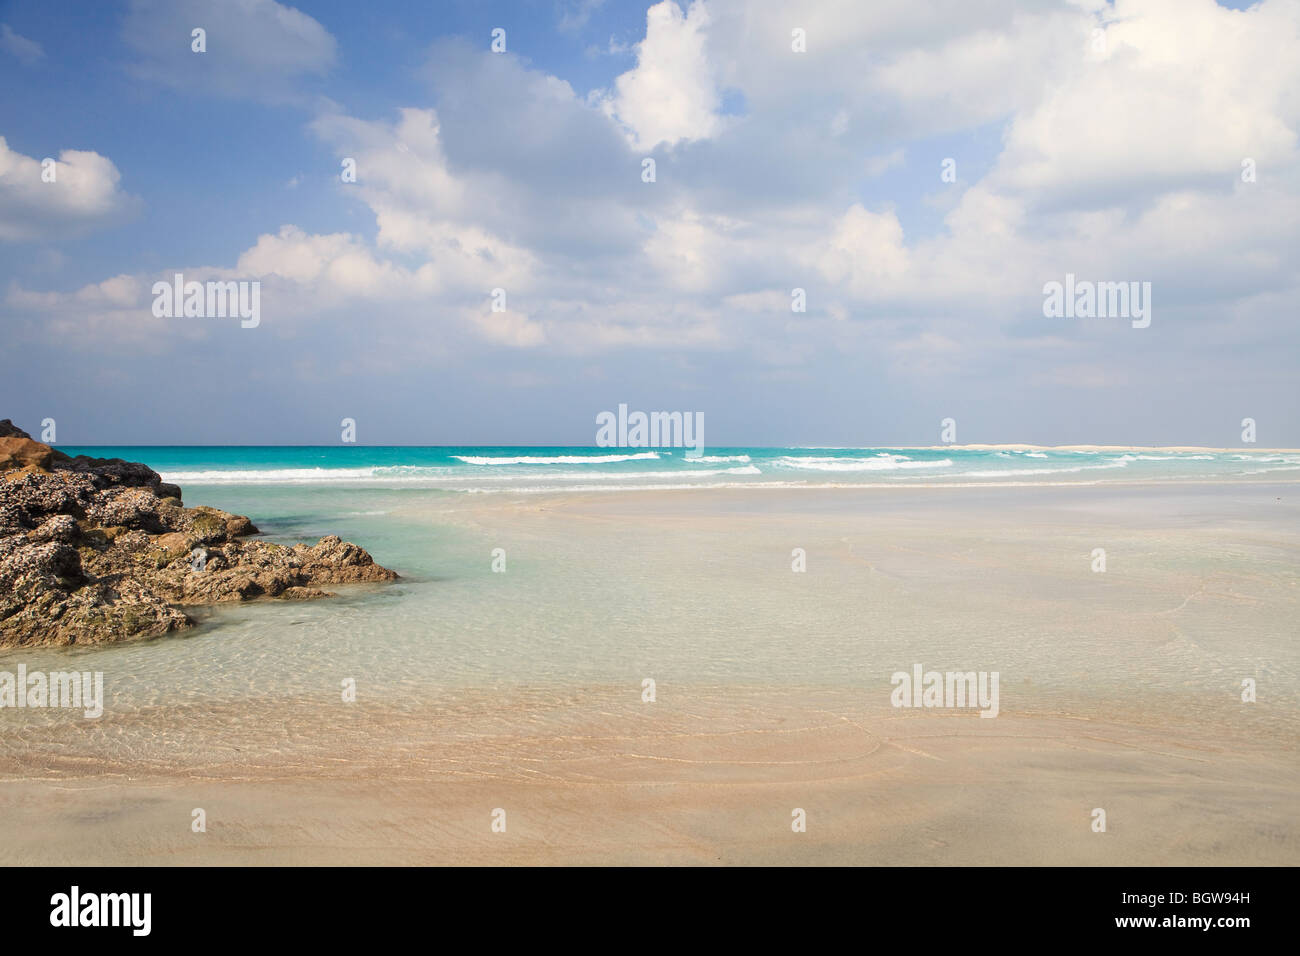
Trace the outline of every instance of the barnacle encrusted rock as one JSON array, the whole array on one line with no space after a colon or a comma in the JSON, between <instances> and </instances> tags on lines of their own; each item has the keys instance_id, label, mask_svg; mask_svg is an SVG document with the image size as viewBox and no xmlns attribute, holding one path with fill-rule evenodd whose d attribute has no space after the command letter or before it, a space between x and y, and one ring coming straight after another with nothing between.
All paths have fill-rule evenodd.
<instances>
[{"instance_id":1,"label":"barnacle encrusted rock","mask_svg":"<svg viewBox=\"0 0 1300 956\"><path fill-rule=\"evenodd\" d=\"M330 596L324 585L395 580L398 574L375 563L365 550L330 534L312 545L283 546L249 537L259 533L249 518L208 507L185 508L179 487L166 483L148 466L119 459L73 458L33 439L6 419L0 421L0 646L94 644L155 636L193 626L183 607L268 598L299 600Z\"/></svg>"}]
</instances>

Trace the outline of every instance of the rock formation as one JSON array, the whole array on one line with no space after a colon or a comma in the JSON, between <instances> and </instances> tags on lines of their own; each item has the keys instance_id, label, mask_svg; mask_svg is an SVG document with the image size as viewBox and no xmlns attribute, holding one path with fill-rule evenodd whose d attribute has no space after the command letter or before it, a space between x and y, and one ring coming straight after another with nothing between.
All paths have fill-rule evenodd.
<instances>
[{"instance_id":1,"label":"rock formation","mask_svg":"<svg viewBox=\"0 0 1300 956\"><path fill-rule=\"evenodd\" d=\"M35 440L7 419L0 421L0 646L102 643L155 636L193 626L183 607L267 598L306 599L330 596L322 585L395 580L399 575L375 563L366 551L335 536L322 537L315 545L284 546L248 537L259 533L248 518L207 507L184 507L179 487L161 481L159 474L141 463L67 455Z\"/></svg>"}]
</instances>

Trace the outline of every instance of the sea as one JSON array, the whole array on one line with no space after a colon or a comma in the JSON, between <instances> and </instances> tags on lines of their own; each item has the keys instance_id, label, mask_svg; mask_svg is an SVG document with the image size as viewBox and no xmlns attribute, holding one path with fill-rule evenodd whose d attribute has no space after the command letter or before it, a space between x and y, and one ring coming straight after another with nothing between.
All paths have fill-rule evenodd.
<instances>
[{"instance_id":1,"label":"sea","mask_svg":"<svg viewBox=\"0 0 1300 956\"><path fill-rule=\"evenodd\" d=\"M170 482L183 485L295 485L406 486L474 494L714 488L826 488L871 486L1084 482L1121 482L1279 478L1300 471L1300 453L1265 453L1248 451L1143 451L932 448L711 448L695 458L682 448L630 449L518 446L426 447L343 444L332 446L146 446L63 448L65 452L146 462Z\"/></svg>"}]
</instances>

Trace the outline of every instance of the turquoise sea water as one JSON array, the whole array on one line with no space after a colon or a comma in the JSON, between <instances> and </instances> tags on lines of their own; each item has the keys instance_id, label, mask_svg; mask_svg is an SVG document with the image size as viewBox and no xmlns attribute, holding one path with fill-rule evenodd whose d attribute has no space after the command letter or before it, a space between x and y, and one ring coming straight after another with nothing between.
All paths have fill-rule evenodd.
<instances>
[{"instance_id":1,"label":"turquoise sea water","mask_svg":"<svg viewBox=\"0 0 1300 956\"><path fill-rule=\"evenodd\" d=\"M474 493L624 490L631 488L773 487L816 488L865 485L1038 483L1253 478L1286 479L1300 474L1300 454L1235 451L1204 452L1043 450L1039 451L892 448L712 448L692 459L681 449L558 447L446 447L339 445L335 446L245 447L163 446L71 448L63 450L146 462L170 481L184 486L209 484L405 486Z\"/></svg>"}]
</instances>

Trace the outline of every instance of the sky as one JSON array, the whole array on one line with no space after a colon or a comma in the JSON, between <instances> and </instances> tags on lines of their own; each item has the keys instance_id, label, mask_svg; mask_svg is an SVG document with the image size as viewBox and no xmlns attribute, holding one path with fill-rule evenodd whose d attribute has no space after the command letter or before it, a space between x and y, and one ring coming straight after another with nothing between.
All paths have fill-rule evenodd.
<instances>
[{"instance_id":1,"label":"sky","mask_svg":"<svg viewBox=\"0 0 1300 956\"><path fill-rule=\"evenodd\" d=\"M1240 446L1243 418L1254 418L1259 447L1300 447L1300 152L1300 0L1231 4L1202 0L952 0L784 2L749 0L284 3L267 0L0 1L0 412L34 433L52 417L60 444L334 444L349 417L362 444L594 445L597 414L618 408L703 413L709 445L932 445L952 417L958 441ZM260 319L155 315L155 281L258 282ZM1149 288L1149 325L1126 317L1045 315L1045 288L1067 278Z\"/></svg>"}]
</instances>

